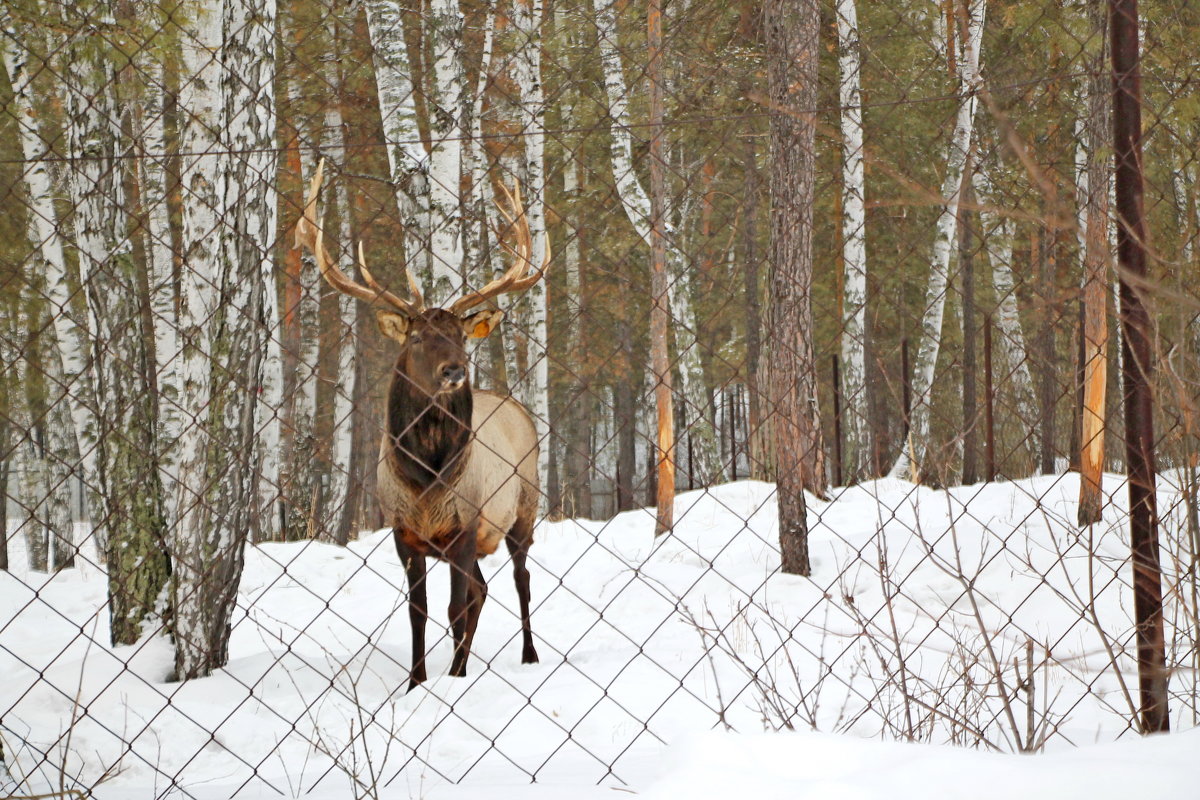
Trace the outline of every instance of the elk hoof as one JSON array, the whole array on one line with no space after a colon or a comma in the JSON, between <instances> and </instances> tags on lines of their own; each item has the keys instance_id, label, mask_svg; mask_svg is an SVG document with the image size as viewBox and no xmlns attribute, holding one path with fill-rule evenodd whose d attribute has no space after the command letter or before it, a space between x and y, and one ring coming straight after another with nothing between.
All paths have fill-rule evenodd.
<instances>
[{"instance_id":1,"label":"elk hoof","mask_svg":"<svg viewBox=\"0 0 1200 800\"><path fill-rule=\"evenodd\" d=\"M532 644L524 646L523 650L522 659L522 664L532 664L539 663L539 659L536 651Z\"/></svg>"}]
</instances>

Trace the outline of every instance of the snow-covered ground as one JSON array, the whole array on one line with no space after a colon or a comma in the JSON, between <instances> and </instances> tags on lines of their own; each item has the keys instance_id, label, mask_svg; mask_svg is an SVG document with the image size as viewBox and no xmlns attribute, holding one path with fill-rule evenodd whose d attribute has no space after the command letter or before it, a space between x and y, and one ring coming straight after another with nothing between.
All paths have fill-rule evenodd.
<instances>
[{"instance_id":1,"label":"snow-covered ground","mask_svg":"<svg viewBox=\"0 0 1200 800\"><path fill-rule=\"evenodd\" d=\"M270 544L248 550L227 668L211 678L178 684L164 682L172 661L169 642L151 635L134 647L108 648L104 573L94 562L52 577L26 571L18 537L12 549L13 573L0 576L0 729L10 769L26 793L96 784L98 798L227 797L611 797L615 788L656 796L846 798L1020 795L1101 798L1174 790L1172 797L1196 796L1197 732L1139 741L1129 724L1136 688L1121 491L1115 492L1103 524L1084 532L1073 525L1078 478L1069 475L937 491L887 479L840 491L829 503L810 500L812 579L779 574L773 486L745 481L679 497L675 535L654 541L652 515L635 510L608 522L542 522L532 554L533 623L541 664L521 665L516 597L506 559L496 555L482 563L491 587L466 679L449 679L450 642L444 631L448 573L444 564L431 570L430 682L406 695L409 644L403 573L386 532L369 533L346 549L319 543ZM1196 619L1177 491L1161 486L1173 727L1185 730L1197 724ZM1034 757L996 754L1027 748L1047 751Z\"/></svg>"}]
</instances>

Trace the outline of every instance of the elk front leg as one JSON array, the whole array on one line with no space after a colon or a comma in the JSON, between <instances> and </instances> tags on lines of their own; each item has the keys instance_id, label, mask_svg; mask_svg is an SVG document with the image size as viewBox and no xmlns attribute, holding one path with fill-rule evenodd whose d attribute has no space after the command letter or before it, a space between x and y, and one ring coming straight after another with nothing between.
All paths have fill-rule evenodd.
<instances>
[{"instance_id":1,"label":"elk front leg","mask_svg":"<svg viewBox=\"0 0 1200 800\"><path fill-rule=\"evenodd\" d=\"M467 525L459 535L450 558L451 585L449 613L454 641L454 654L449 675L456 677L465 677L471 640L486 591L477 562L477 541L475 525Z\"/></svg>"},{"instance_id":2,"label":"elk front leg","mask_svg":"<svg viewBox=\"0 0 1200 800\"><path fill-rule=\"evenodd\" d=\"M408 587L408 603L412 642L412 647L409 691L427 679L425 659L426 655L425 633L428 616L426 584L426 565L425 556L410 548L403 540L400 529L393 529L393 534L397 553L406 572Z\"/></svg>"}]
</instances>

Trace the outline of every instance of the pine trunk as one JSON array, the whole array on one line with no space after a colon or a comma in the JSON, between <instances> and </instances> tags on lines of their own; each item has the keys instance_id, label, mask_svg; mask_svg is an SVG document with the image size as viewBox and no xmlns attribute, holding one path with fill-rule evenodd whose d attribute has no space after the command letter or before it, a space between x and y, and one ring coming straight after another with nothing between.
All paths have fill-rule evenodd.
<instances>
[{"instance_id":1,"label":"pine trunk","mask_svg":"<svg viewBox=\"0 0 1200 800\"><path fill-rule=\"evenodd\" d=\"M815 192L815 129L809 109L816 107L820 10L813 0L770 0L766 7L768 78L772 111L770 119L771 171L771 328L775 343L771 373L780 542L784 573L810 575L805 489L823 495L825 488L823 445L818 417L811 303L813 268L812 229Z\"/></svg>"},{"instance_id":2,"label":"pine trunk","mask_svg":"<svg viewBox=\"0 0 1200 800\"><path fill-rule=\"evenodd\" d=\"M1109 128L1108 93L1104 78L1105 48L1090 57L1092 64L1086 86L1088 115L1079 127L1081 156L1079 160L1078 184L1081 248L1083 263L1083 395L1081 419L1080 486L1078 521L1081 526L1101 522L1104 499L1102 489L1104 463L1108 351L1107 297L1109 293L1107 231L1109 212L1108 200L1111 183L1108 166L1101 156ZM1089 2L1089 19L1100 42L1104 41L1104 9L1098 0Z\"/></svg>"}]
</instances>

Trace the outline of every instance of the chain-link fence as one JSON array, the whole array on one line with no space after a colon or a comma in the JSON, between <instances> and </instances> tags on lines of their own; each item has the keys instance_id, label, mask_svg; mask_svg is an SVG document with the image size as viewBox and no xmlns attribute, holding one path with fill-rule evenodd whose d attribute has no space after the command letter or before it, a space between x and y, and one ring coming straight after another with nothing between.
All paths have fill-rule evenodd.
<instances>
[{"instance_id":1,"label":"chain-link fence","mask_svg":"<svg viewBox=\"0 0 1200 800\"><path fill-rule=\"evenodd\" d=\"M0 476L4 481L0 589L0 784L11 795L116 797L418 794L441 782L642 785L662 748L691 730L800 728L1027 752L1196 723L1200 717L1199 515L1200 279L1195 38L1200 10L1182 1L1141 4L1142 232L1135 235L1113 168L1123 157L1105 3L771 3L316 0L9 2L1 9L0 278L3 284ZM1145 246L1147 273L1129 267L1130 241ZM1156 466L1158 490L1128 498ZM1143 613L1156 585L1162 613Z\"/></svg>"}]
</instances>

